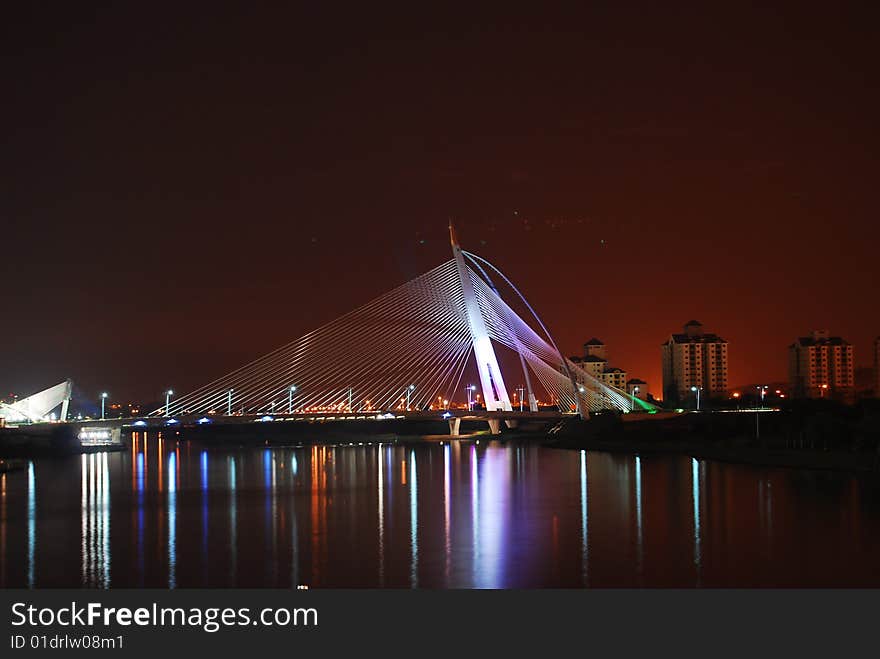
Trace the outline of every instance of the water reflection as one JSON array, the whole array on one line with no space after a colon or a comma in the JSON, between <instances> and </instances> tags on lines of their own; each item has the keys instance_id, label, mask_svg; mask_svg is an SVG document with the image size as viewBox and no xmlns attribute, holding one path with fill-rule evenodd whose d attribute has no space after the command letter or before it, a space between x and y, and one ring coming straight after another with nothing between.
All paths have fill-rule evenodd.
<instances>
[{"instance_id":1,"label":"water reflection","mask_svg":"<svg viewBox=\"0 0 880 659\"><path fill-rule=\"evenodd\" d=\"M144 530L144 521L145 509L144 500L146 484L146 445L143 453L139 452L135 453L136 473L136 479L135 483L136 493L136 534L137 556L137 563L139 567L139 585L143 586L144 582L143 578L145 566Z\"/></svg>"},{"instance_id":2,"label":"water reflection","mask_svg":"<svg viewBox=\"0 0 880 659\"><path fill-rule=\"evenodd\" d=\"M167 508L168 530L167 550L168 570L168 589L176 588L177 582L177 480L178 476L177 465L178 456L176 451L171 451L168 455L167 486Z\"/></svg>"},{"instance_id":3,"label":"water reflection","mask_svg":"<svg viewBox=\"0 0 880 659\"><path fill-rule=\"evenodd\" d=\"M507 523L509 515L511 466L510 461L511 452L501 447L486 447L481 463L478 499L483 505L479 507L480 518L473 521L478 530L479 560L477 572L477 586L483 588L502 588L505 571L505 541L508 532Z\"/></svg>"},{"instance_id":4,"label":"water reflection","mask_svg":"<svg viewBox=\"0 0 880 659\"><path fill-rule=\"evenodd\" d=\"M29 460L28 465L27 517L28 521L28 587L33 588L35 584L35 562L36 540L36 488L34 462Z\"/></svg>"},{"instance_id":5,"label":"water reflection","mask_svg":"<svg viewBox=\"0 0 880 659\"><path fill-rule=\"evenodd\" d=\"M311 521L312 525L311 542L311 583L320 583L322 579L321 565L326 541L327 497L327 457L328 447L315 447L311 449L312 457L311 484Z\"/></svg>"},{"instance_id":6,"label":"water reflection","mask_svg":"<svg viewBox=\"0 0 880 659\"><path fill-rule=\"evenodd\" d=\"M295 507L291 511L291 566L290 571L291 575L290 584L292 588L300 585L299 550L298 552L299 542L297 515ZM297 474L297 461L295 456L291 456L291 489L295 486L294 479Z\"/></svg>"},{"instance_id":7,"label":"water reflection","mask_svg":"<svg viewBox=\"0 0 880 659\"><path fill-rule=\"evenodd\" d=\"M80 466L81 472L80 519L81 585L108 589L111 585L110 528L111 502L110 497L110 473L107 453L93 453L80 456Z\"/></svg>"},{"instance_id":8,"label":"water reflection","mask_svg":"<svg viewBox=\"0 0 880 659\"><path fill-rule=\"evenodd\" d=\"M200 454L200 480L202 501L201 512L201 544L202 556L207 556L208 552L208 456L207 451L202 450ZM203 573L205 579L207 576L207 562L203 562Z\"/></svg>"},{"instance_id":9,"label":"water reflection","mask_svg":"<svg viewBox=\"0 0 880 659\"><path fill-rule=\"evenodd\" d=\"M236 462L234 457L231 456L227 458L228 478L229 502L229 545L231 554L229 576L230 574L229 585L234 586L237 582L237 567L238 563L237 542L237 504L236 485L237 481L236 468Z\"/></svg>"},{"instance_id":10,"label":"water reflection","mask_svg":"<svg viewBox=\"0 0 880 659\"><path fill-rule=\"evenodd\" d=\"M582 568L583 586L589 586L589 579L588 567L589 561L588 526L588 493L587 470L587 452L583 450L580 453L580 487L581 509L581 535L582 557Z\"/></svg>"},{"instance_id":11,"label":"water reflection","mask_svg":"<svg viewBox=\"0 0 880 659\"><path fill-rule=\"evenodd\" d=\"M378 526L378 546L379 564L378 577L380 586L384 586L385 576L385 548L384 537L385 521L384 517L385 461L383 454L382 444L379 444L377 459L377 481L378 485L377 504Z\"/></svg>"},{"instance_id":12,"label":"water reflection","mask_svg":"<svg viewBox=\"0 0 880 659\"><path fill-rule=\"evenodd\" d=\"M448 443L443 446L444 466L444 543L444 584L449 585L451 553L451 447Z\"/></svg>"},{"instance_id":13,"label":"water reflection","mask_svg":"<svg viewBox=\"0 0 880 659\"><path fill-rule=\"evenodd\" d=\"M90 576L89 546L88 542L89 534L89 522L88 497L90 478L89 480L88 456L84 454L81 457L81 538L80 546L81 552L81 579L82 585L88 585Z\"/></svg>"},{"instance_id":14,"label":"water reflection","mask_svg":"<svg viewBox=\"0 0 880 659\"><path fill-rule=\"evenodd\" d=\"M636 548L637 552L637 570L640 580L643 574L644 565L643 540L642 492L642 468L640 456L635 456L635 484L636 512L637 544Z\"/></svg>"},{"instance_id":15,"label":"water reflection","mask_svg":"<svg viewBox=\"0 0 880 659\"><path fill-rule=\"evenodd\" d=\"M410 570L410 586L415 589L418 585L418 555L419 551L418 542L418 484L416 466L416 457L415 450L412 450L410 456L410 542L411 549Z\"/></svg>"},{"instance_id":16,"label":"water reflection","mask_svg":"<svg viewBox=\"0 0 880 659\"><path fill-rule=\"evenodd\" d=\"M271 514L272 526L271 524L272 550L271 559L269 563L271 570L271 581L276 583L278 576L277 568L278 556L278 525L279 517L277 503L277 464L274 451L272 452L271 469Z\"/></svg>"},{"instance_id":17,"label":"water reflection","mask_svg":"<svg viewBox=\"0 0 880 659\"><path fill-rule=\"evenodd\" d=\"M8 515L7 510L7 477L5 472L0 473L0 584L5 584L7 581L7 519Z\"/></svg>"},{"instance_id":18,"label":"water reflection","mask_svg":"<svg viewBox=\"0 0 880 659\"><path fill-rule=\"evenodd\" d=\"M472 572L471 579L474 584L479 583L479 575L478 571L480 555L479 532L479 485L478 458L476 446L471 447L470 455L471 467L471 518L472 540Z\"/></svg>"},{"instance_id":19,"label":"water reflection","mask_svg":"<svg viewBox=\"0 0 880 659\"><path fill-rule=\"evenodd\" d=\"M144 433L132 438L131 452L90 454L71 459L29 462L19 471L0 474L0 583L3 587L64 586L106 587L293 586L477 587L482 588L649 586L841 586L880 585L874 559L880 546L880 505L872 484L838 474L750 468L675 457L641 457L538 448L532 445L454 440L438 444L268 448L200 446Z\"/></svg>"},{"instance_id":20,"label":"water reflection","mask_svg":"<svg viewBox=\"0 0 880 659\"><path fill-rule=\"evenodd\" d=\"M110 541L110 484L109 482L110 474L108 466L108 453L99 453L101 466L100 470L102 484L101 493L100 513L101 525L101 541L102 545L100 565L102 572L102 587L109 588L111 584L111 576L110 572L111 566Z\"/></svg>"},{"instance_id":21,"label":"water reflection","mask_svg":"<svg viewBox=\"0 0 880 659\"><path fill-rule=\"evenodd\" d=\"M692 491L694 535L694 562L697 574L697 583L699 586L701 574L702 560L700 515L701 513L700 484L700 468L699 463L696 459L692 459Z\"/></svg>"},{"instance_id":22,"label":"water reflection","mask_svg":"<svg viewBox=\"0 0 880 659\"><path fill-rule=\"evenodd\" d=\"M276 520L275 491L275 464L273 451L266 448L263 452L263 477L264 499L264 537L269 539L270 554L265 562L265 567L267 571L267 576L272 574L272 570L275 563L277 543L275 520Z\"/></svg>"}]
</instances>

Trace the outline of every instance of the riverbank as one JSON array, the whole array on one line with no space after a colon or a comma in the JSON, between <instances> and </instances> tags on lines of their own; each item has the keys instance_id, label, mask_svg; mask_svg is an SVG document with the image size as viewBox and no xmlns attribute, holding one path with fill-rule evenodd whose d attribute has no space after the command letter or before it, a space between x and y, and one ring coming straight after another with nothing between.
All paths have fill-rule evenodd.
<instances>
[{"instance_id":1,"label":"riverbank","mask_svg":"<svg viewBox=\"0 0 880 659\"><path fill-rule=\"evenodd\" d=\"M547 441L542 444L550 448L598 451L644 455L659 454L674 454L685 455L693 458L759 466L846 471L880 475L880 466L874 455L866 453L848 453L837 451L823 451L772 449L750 446L744 441L736 445L716 445L693 441L665 442L583 439L567 438Z\"/></svg>"},{"instance_id":2,"label":"riverbank","mask_svg":"<svg viewBox=\"0 0 880 659\"><path fill-rule=\"evenodd\" d=\"M53 456L60 456L105 451L122 450L123 446L119 439L120 435L119 429L92 429L61 423L52 423L0 428L0 458L31 458ZM89 433L100 433L100 439L92 438Z\"/></svg>"},{"instance_id":3,"label":"riverbank","mask_svg":"<svg viewBox=\"0 0 880 659\"><path fill-rule=\"evenodd\" d=\"M681 415L676 418L653 422L622 423L617 417L597 417L587 422L571 421L556 435L547 439L542 445L552 448L611 452L643 455L660 454L676 454L701 459L758 466L841 471L869 475L880 476L880 455L874 420L870 418L829 414L827 410L778 410L749 414L710 413Z\"/></svg>"}]
</instances>

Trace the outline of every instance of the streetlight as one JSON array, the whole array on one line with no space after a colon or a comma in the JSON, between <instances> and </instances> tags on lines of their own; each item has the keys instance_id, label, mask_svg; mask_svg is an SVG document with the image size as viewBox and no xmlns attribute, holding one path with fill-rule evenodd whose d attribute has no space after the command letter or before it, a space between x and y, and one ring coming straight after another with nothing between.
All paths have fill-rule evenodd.
<instances>
[{"instance_id":1,"label":"streetlight","mask_svg":"<svg viewBox=\"0 0 880 659\"><path fill-rule=\"evenodd\" d=\"M691 386L691 391L696 393L696 410L699 411L700 409L700 392L702 388L697 386Z\"/></svg>"},{"instance_id":2,"label":"streetlight","mask_svg":"<svg viewBox=\"0 0 880 659\"><path fill-rule=\"evenodd\" d=\"M520 412L523 412L524 387L521 385L517 391L519 392L519 400Z\"/></svg>"},{"instance_id":3,"label":"streetlight","mask_svg":"<svg viewBox=\"0 0 880 659\"><path fill-rule=\"evenodd\" d=\"M634 386L631 391L632 398L631 405L631 412L634 412L635 400L636 394L640 393L639 392L639 388L638 386Z\"/></svg>"},{"instance_id":4,"label":"streetlight","mask_svg":"<svg viewBox=\"0 0 880 659\"><path fill-rule=\"evenodd\" d=\"M468 385L466 388L467 393L468 409L470 411L472 411L473 407L472 395L476 388L475 385Z\"/></svg>"},{"instance_id":5,"label":"streetlight","mask_svg":"<svg viewBox=\"0 0 880 659\"><path fill-rule=\"evenodd\" d=\"M760 385L756 387L759 390L761 399L760 409L763 409L764 405L764 398L767 386ZM760 439L759 411L756 408L756 439Z\"/></svg>"},{"instance_id":6,"label":"streetlight","mask_svg":"<svg viewBox=\"0 0 880 659\"><path fill-rule=\"evenodd\" d=\"M411 393L415 390L415 385L412 384L407 387L406 392L406 410L410 412L411 404Z\"/></svg>"},{"instance_id":7,"label":"streetlight","mask_svg":"<svg viewBox=\"0 0 880 659\"><path fill-rule=\"evenodd\" d=\"M166 417L171 415L170 414L169 408L170 402L170 397L173 395L174 391L170 389L166 391L166 403L165 407Z\"/></svg>"},{"instance_id":8,"label":"streetlight","mask_svg":"<svg viewBox=\"0 0 880 659\"><path fill-rule=\"evenodd\" d=\"M293 414L293 394L294 394L296 390L296 386L292 385L289 390L289 413Z\"/></svg>"},{"instance_id":9,"label":"streetlight","mask_svg":"<svg viewBox=\"0 0 880 659\"><path fill-rule=\"evenodd\" d=\"M828 384L822 384L820 388L820 395L823 399L824 398L825 392L828 388Z\"/></svg>"},{"instance_id":10,"label":"streetlight","mask_svg":"<svg viewBox=\"0 0 880 659\"><path fill-rule=\"evenodd\" d=\"M108 393L104 392L100 394L101 402L101 420L105 420L105 402L108 396Z\"/></svg>"},{"instance_id":11,"label":"streetlight","mask_svg":"<svg viewBox=\"0 0 880 659\"><path fill-rule=\"evenodd\" d=\"M764 407L764 402L765 394L768 388L767 386L762 385L755 387L759 390L761 403L760 406L762 410Z\"/></svg>"},{"instance_id":12,"label":"streetlight","mask_svg":"<svg viewBox=\"0 0 880 659\"><path fill-rule=\"evenodd\" d=\"M232 414L232 400L233 390L231 387L228 391L227 400L227 416L231 416Z\"/></svg>"}]
</instances>

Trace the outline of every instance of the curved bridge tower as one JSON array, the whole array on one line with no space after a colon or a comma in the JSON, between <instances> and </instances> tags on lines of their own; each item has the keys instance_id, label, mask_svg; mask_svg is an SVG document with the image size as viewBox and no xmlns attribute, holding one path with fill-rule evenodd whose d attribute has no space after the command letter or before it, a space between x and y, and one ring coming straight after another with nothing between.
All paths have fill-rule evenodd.
<instances>
[{"instance_id":1,"label":"curved bridge tower","mask_svg":"<svg viewBox=\"0 0 880 659\"><path fill-rule=\"evenodd\" d=\"M473 344L473 348L487 411L511 411L512 407L496 356L473 288L463 256L450 222L450 237L453 254L457 267L464 298L468 322Z\"/></svg>"}]
</instances>

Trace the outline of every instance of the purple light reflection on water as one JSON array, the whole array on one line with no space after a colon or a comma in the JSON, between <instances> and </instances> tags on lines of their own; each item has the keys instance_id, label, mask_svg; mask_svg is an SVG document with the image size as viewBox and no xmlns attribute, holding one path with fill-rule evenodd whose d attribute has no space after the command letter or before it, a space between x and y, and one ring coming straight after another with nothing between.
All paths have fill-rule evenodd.
<instances>
[{"instance_id":1,"label":"purple light reflection on water","mask_svg":"<svg viewBox=\"0 0 880 659\"><path fill-rule=\"evenodd\" d=\"M138 587L265 586L440 588L778 586L880 586L874 558L880 547L880 505L870 482L835 473L760 468L693 460L685 456L642 457L549 449L527 444L459 440L437 443L291 448L193 446L145 435L133 451L34 462L32 467L4 474L3 514L0 518L0 586Z\"/></svg>"}]
</instances>

